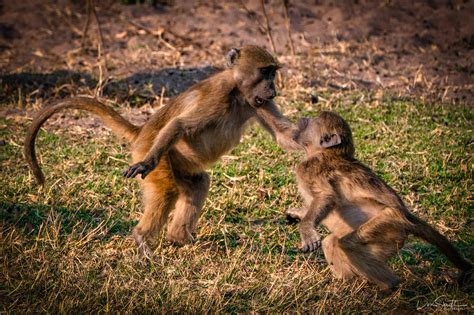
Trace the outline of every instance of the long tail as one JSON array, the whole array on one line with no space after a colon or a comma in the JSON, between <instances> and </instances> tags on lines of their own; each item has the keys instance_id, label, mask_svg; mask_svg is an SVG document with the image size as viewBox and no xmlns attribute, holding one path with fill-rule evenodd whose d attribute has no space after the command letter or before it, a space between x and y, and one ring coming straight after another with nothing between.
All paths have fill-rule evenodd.
<instances>
[{"instance_id":1,"label":"long tail","mask_svg":"<svg viewBox=\"0 0 474 315\"><path fill-rule=\"evenodd\" d=\"M134 125L125 119L114 110L95 99L84 97L75 97L62 100L52 105L41 109L33 121L28 130L24 146L24 151L25 157L35 177L40 185L44 184L45 179L37 160L35 150L35 140L39 130L45 121L55 113L63 109L72 108L86 110L100 116L104 123L117 135L126 139L131 142L134 140L140 130L140 127Z\"/></svg>"},{"instance_id":2,"label":"long tail","mask_svg":"<svg viewBox=\"0 0 474 315\"><path fill-rule=\"evenodd\" d=\"M448 239L438 232L427 223L414 215L410 213L406 216L410 222L414 224L413 228L410 232L416 236L421 238L435 246L459 269L462 271L458 279L459 284L463 284L468 281L473 272L473 264L463 257L459 252L451 243Z\"/></svg>"}]
</instances>

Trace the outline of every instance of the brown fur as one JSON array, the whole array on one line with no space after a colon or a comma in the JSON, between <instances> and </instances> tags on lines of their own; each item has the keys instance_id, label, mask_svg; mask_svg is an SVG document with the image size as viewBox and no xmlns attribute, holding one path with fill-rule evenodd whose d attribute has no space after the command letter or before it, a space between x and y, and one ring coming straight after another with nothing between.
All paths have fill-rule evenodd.
<instances>
[{"instance_id":1,"label":"brown fur","mask_svg":"<svg viewBox=\"0 0 474 315\"><path fill-rule=\"evenodd\" d=\"M386 266L386 261L401 249L408 235L413 234L435 245L462 271L460 281L466 281L473 268L472 264L461 256L450 242L425 222L410 213L396 192L367 167L354 158L354 147L350 127L338 114L331 112L322 112L319 116L313 119L304 118L300 120L299 127L293 138L305 148L307 159L297 166L296 172L298 185L305 202L305 208L287 210L287 217L301 222L299 228L301 234L303 251L312 251L322 246L326 258L335 276L344 279L361 276L376 284L383 289L393 289L399 282L399 278ZM321 242L316 228L321 223L332 233Z\"/></svg>"},{"instance_id":2,"label":"brown fur","mask_svg":"<svg viewBox=\"0 0 474 315\"><path fill-rule=\"evenodd\" d=\"M291 125L278 111L271 99L276 95L274 83L274 77L279 63L265 50L256 46L246 46L241 49L232 49L227 56L227 69L193 86L158 111L141 127L134 126L108 107L96 100L87 98L72 98L64 100L52 106L42 109L30 127L25 144L25 156L37 179L42 184L44 179L35 156L34 143L37 132L46 119L59 110L66 108L75 108L84 109L99 115L111 129L131 142L132 159L134 164L123 174L130 178L142 173L140 184L142 189L144 214L132 233L142 253L145 253L147 239L159 231L167 221L171 211L175 209L168 227L167 238L171 241L179 244L190 243L209 188L209 176L204 172L224 154L240 142L241 135L250 118L254 117L263 122L259 115L264 113L273 118L283 125ZM287 134L281 135L277 132L278 138L283 146L289 149L298 147Z\"/></svg>"}]
</instances>

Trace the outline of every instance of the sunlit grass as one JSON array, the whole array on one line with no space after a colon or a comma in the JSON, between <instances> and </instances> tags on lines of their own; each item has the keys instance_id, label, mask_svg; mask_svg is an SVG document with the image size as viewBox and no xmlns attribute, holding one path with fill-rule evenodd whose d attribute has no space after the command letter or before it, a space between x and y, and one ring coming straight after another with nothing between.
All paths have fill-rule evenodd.
<instances>
[{"instance_id":1,"label":"sunlit grass","mask_svg":"<svg viewBox=\"0 0 474 315\"><path fill-rule=\"evenodd\" d=\"M136 259L135 245L128 235L140 216L140 198L137 182L120 177L129 157L127 146L106 133L83 129L79 136L75 130L46 129L39 133L37 149L47 181L44 188L38 187L27 168L21 152L28 120L1 119L0 140L6 141L0 148L0 199L2 277L0 292L3 311L42 310L71 312L86 311L173 311L278 312L296 310L313 312L343 310L348 312L402 310L411 310L435 302L455 301L472 306L469 289L458 289L454 282L455 268L432 247L413 238L400 255L392 259L392 266L403 281L400 290L390 296L381 297L375 288L361 281L342 283L332 279L322 254L303 255L296 251L299 237L296 227L284 225L284 209L300 205L292 169L302 157L299 153L288 154L279 149L268 134L256 125L249 129L240 145L211 170L211 189L200 221L195 244L179 248L171 246L158 236L154 258L144 265ZM293 120L302 115L314 115L321 109L337 110L352 126L359 159L371 167L400 193L409 207L452 240L463 253L472 260L474 238L472 226L473 107L421 103L416 101L385 98L377 103L369 101L370 95L351 93L326 103L311 106L303 102L278 100Z\"/></svg>"}]
</instances>

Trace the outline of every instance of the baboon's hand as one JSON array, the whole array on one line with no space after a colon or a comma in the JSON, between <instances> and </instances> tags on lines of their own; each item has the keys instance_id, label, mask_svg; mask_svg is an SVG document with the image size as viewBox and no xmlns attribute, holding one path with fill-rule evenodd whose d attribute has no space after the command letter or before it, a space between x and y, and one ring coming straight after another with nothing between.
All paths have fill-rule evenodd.
<instances>
[{"instance_id":1,"label":"baboon's hand","mask_svg":"<svg viewBox=\"0 0 474 315\"><path fill-rule=\"evenodd\" d=\"M303 227L305 226L300 225L300 231L302 242L301 247L301 251L304 252L309 252L318 250L321 246L321 239L319 233L313 228Z\"/></svg>"},{"instance_id":2,"label":"baboon's hand","mask_svg":"<svg viewBox=\"0 0 474 315\"><path fill-rule=\"evenodd\" d=\"M143 180L155 167L155 166L145 162L140 162L130 166L128 169L123 172L123 176L129 178L133 178L140 173Z\"/></svg>"},{"instance_id":3,"label":"baboon's hand","mask_svg":"<svg viewBox=\"0 0 474 315\"><path fill-rule=\"evenodd\" d=\"M303 209L301 208L291 208L285 211L286 218L286 223L289 225L296 224L300 222L301 220Z\"/></svg>"},{"instance_id":4,"label":"baboon's hand","mask_svg":"<svg viewBox=\"0 0 474 315\"><path fill-rule=\"evenodd\" d=\"M321 246L321 240L319 239L310 239L312 240L302 241L301 251L304 252L308 252L317 251Z\"/></svg>"},{"instance_id":5,"label":"baboon's hand","mask_svg":"<svg viewBox=\"0 0 474 315\"><path fill-rule=\"evenodd\" d=\"M300 221L299 217L295 217L290 214L286 213L286 224L289 225L294 225L299 223Z\"/></svg>"}]
</instances>

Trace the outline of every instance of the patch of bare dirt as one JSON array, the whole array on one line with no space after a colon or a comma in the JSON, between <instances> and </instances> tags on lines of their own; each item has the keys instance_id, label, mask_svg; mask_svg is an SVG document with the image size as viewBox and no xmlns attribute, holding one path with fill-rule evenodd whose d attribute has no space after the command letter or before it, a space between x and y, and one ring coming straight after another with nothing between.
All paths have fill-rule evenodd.
<instances>
[{"instance_id":1,"label":"patch of bare dirt","mask_svg":"<svg viewBox=\"0 0 474 315\"><path fill-rule=\"evenodd\" d=\"M265 1L278 56L285 65L284 73L285 87L337 92L355 89L382 91L401 96L414 96L436 101L459 102L472 104L474 97L473 61L474 33L474 1L435 0L415 1L317 1L290 1L291 36L296 48L296 56L291 56L282 1ZM260 1L174 1L174 5L123 5L115 1L99 1L97 11L104 37L109 81L103 91L107 97L133 102L136 97L155 101L164 96L173 96L215 71L213 67L223 64L223 55L229 48L246 44L268 45ZM99 76L96 22L92 19L85 48L81 50L82 30L86 17L85 1L51 0L2 1L0 15L0 99L16 99L23 94L28 98L48 98L92 91L97 84Z\"/></svg>"}]
</instances>

